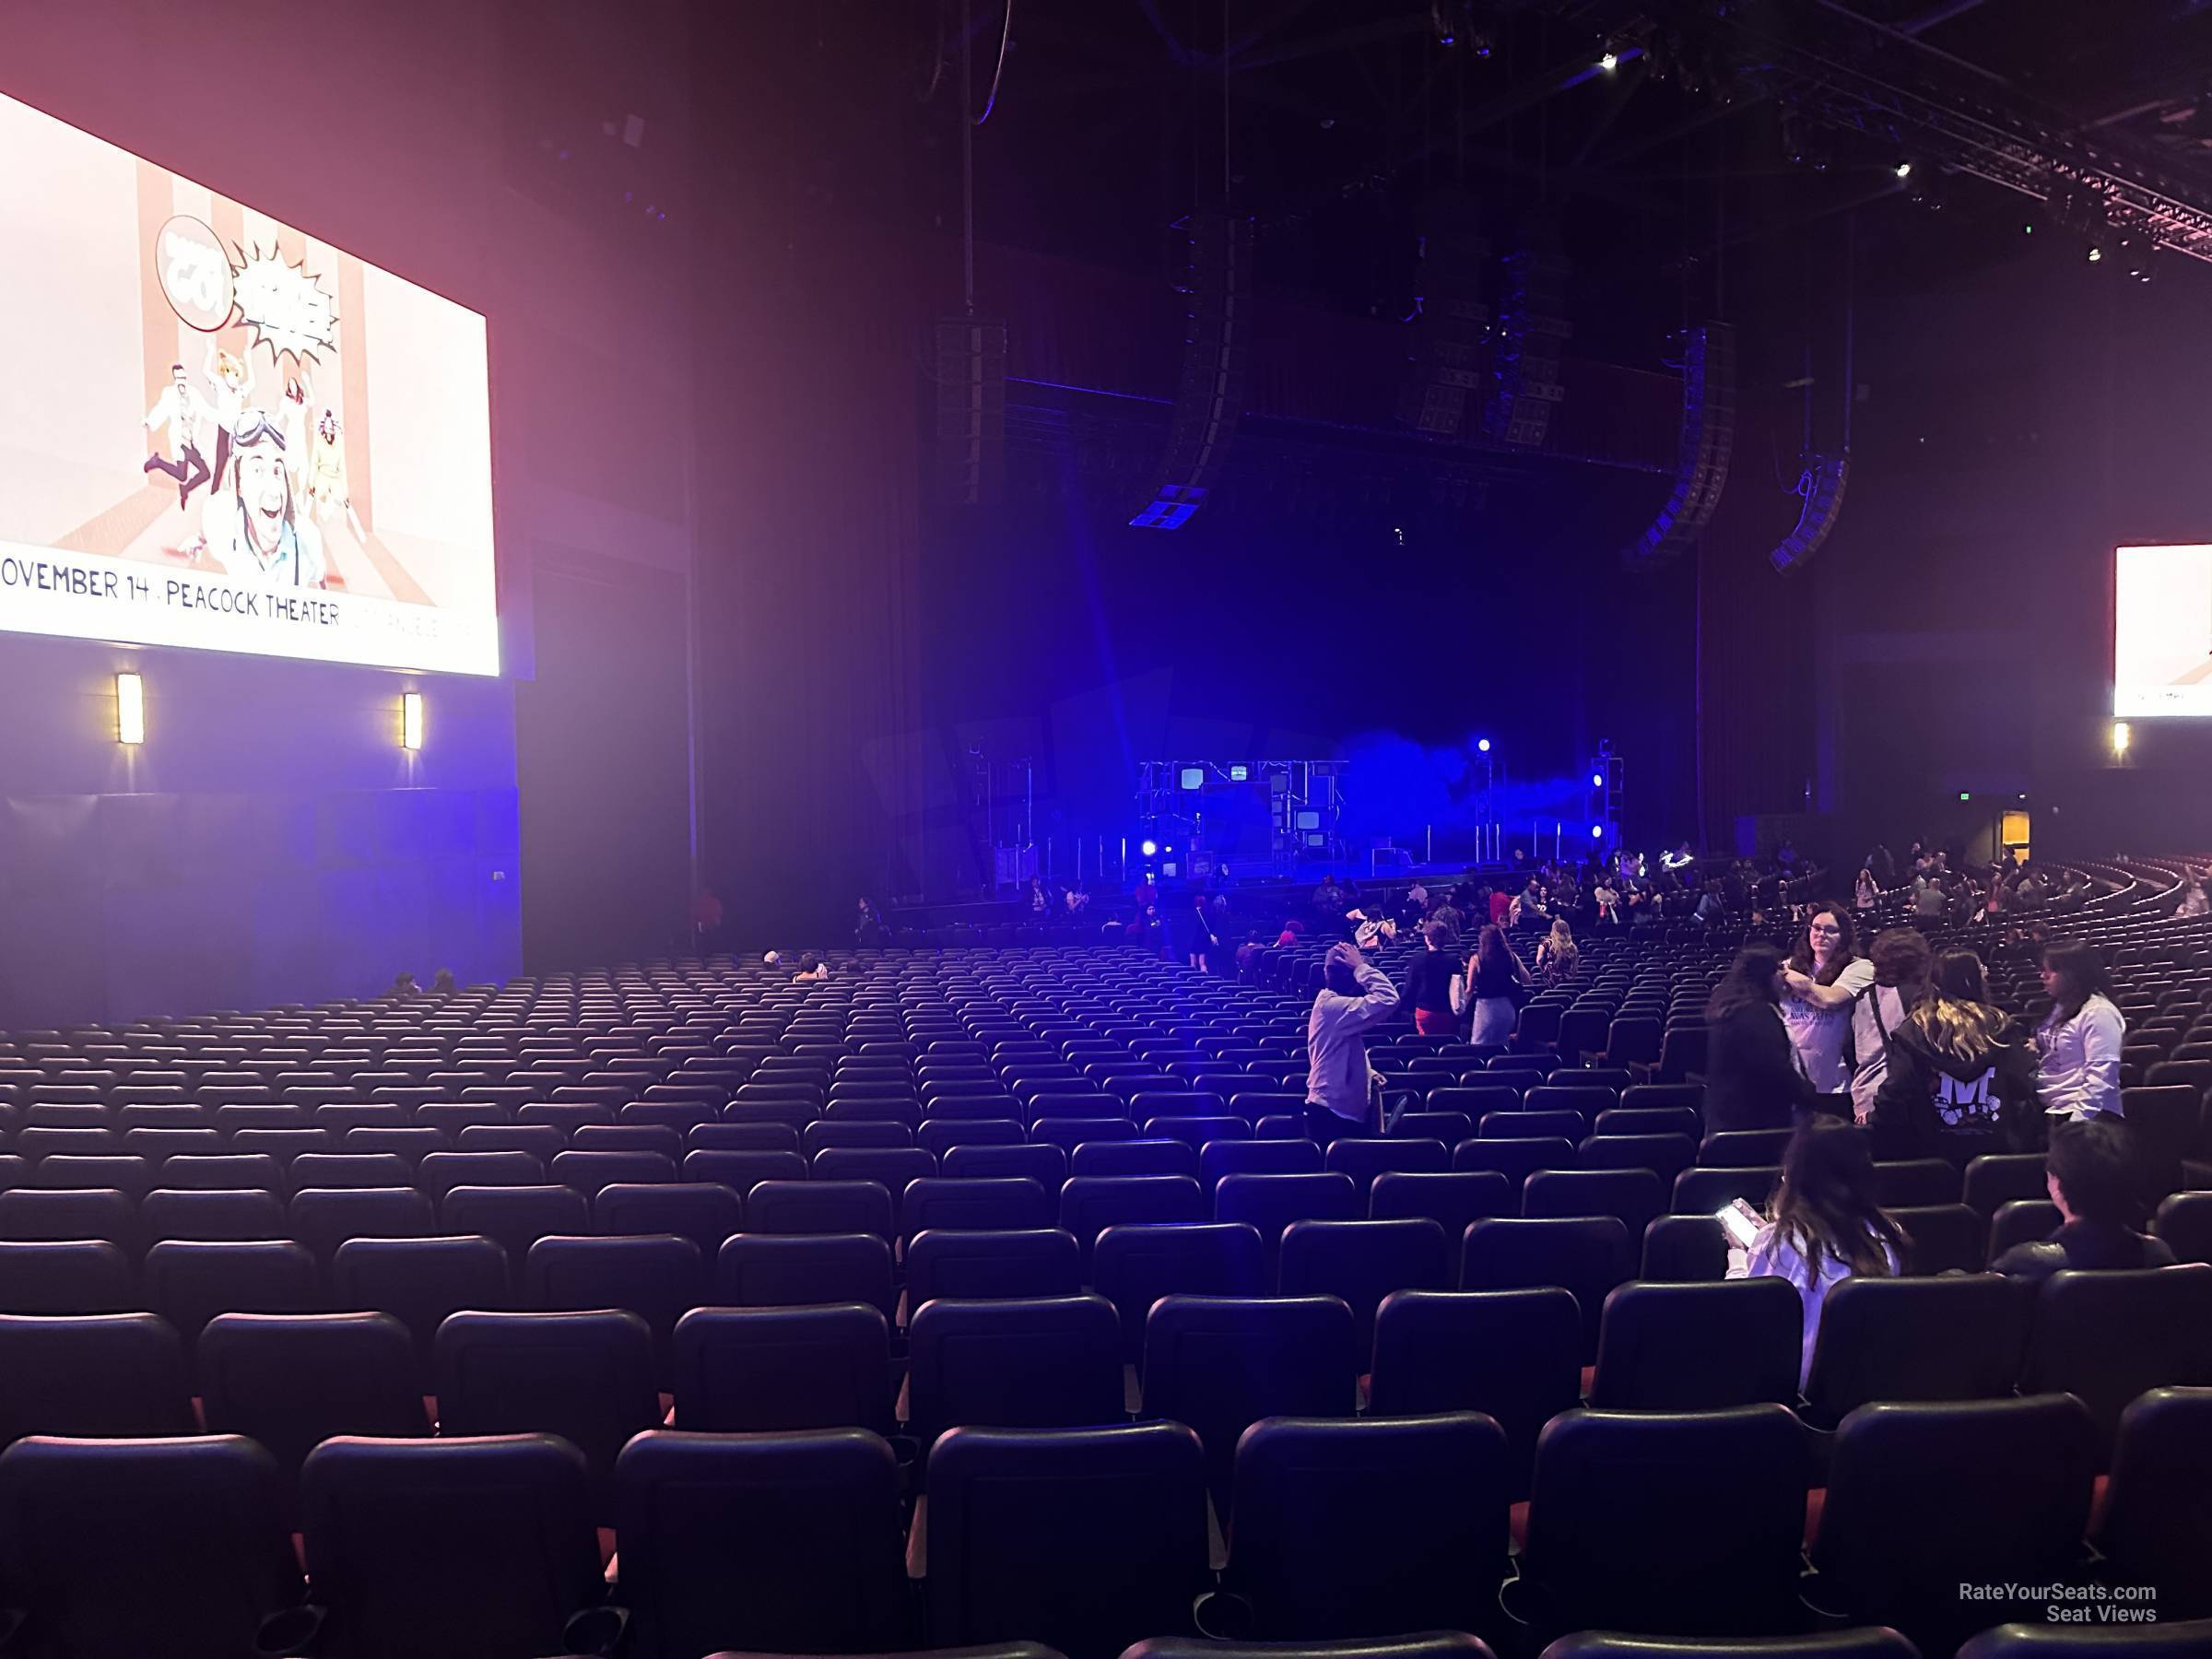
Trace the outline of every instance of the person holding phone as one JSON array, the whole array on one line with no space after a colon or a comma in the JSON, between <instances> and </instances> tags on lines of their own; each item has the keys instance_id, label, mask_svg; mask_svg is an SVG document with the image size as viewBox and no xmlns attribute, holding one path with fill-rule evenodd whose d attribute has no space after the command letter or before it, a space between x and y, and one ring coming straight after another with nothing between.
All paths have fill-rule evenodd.
<instances>
[{"instance_id":1,"label":"person holding phone","mask_svg":"<svg viewBox=\"0 0 2212 1659\"><path fill-rule=\"evenodd\" d=\"M1865 1133L1853 1124L1825 1116L1811 1118L1798 1129L1784 1153L1781 1182L1763 1219L1744 1243L1732 1228L1727 1277L1783 1277L1797 1288L1804 1309L1800 1387L1808 1376L1825 1298L1833 1285L1852 1276L1896 1277L1911 1247L1906 1234L1877 1206L1871 1146Z\"/></svg>"}]
</instances>

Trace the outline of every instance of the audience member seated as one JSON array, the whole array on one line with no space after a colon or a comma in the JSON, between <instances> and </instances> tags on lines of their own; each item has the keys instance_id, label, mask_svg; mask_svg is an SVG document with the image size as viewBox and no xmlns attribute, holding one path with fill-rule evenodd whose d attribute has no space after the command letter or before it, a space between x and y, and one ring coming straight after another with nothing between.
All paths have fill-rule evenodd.
<instances>
[{"instance_id":1,"label":"audience member seated","mask_svg":"<svg viewBox=\"0 0 2212 1659\"><path fill-rule=\"evenodd\" d=\"M1991 1265L1997 1273L2038 1282L2061 1270L2128 1270L2175 1265L2175 1253L2163 1240L2134 1230L2142 1214L2141 1170L2127 1129L2116 1122L2093 1120L2056 1129L2046 1156L2048 1191L2062 1218L2062 1226L2046 1241L2016 1244Z\"/></svg>"},{"instance_id":2,"label":"audience member seated","mask_svg":"<svg viewBox=\"0 0 2212 1659\"><path fill-rule=\"evenodd\" d=\"M1853 1276L1893 1277L1901 1272L1909 1243L1901 1230L1877 1206L1871 1147L1865 1132L1830 1117L1813 1117L1799 1129L1784 1152L1782 1180L1764 1223L1747 1249L1731 1249L1727 1277L1782 1277L1797 1288L1804 1308L1800 1386L1809 1373L1822 1307L1832 1285Z\"/></svg>"}]
</instances>

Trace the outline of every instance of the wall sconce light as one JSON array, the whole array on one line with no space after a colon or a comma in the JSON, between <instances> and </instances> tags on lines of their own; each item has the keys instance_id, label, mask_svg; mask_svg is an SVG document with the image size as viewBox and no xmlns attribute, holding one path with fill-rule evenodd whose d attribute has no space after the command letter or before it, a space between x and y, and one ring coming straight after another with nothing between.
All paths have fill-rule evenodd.
<instances>
[{"instance_id":1,"label":"wall sconce light","mask_svg":"<svg viewBox=\"0 0 2212 1659\"><path fill-rule=\"evenodd\" d=\"M2128 722L2117 721L2111 725L2110 739L2112 751L2116 760L2124 761L2129 754L2132 738L2132 731Z\"/></svg>"},{"instance_id":2,"label":"wall sconce light","mask_svg":"<svg viewBox=\"0 0 2212 1659\"><path fill-rule=\"evenodd\" d=\"M419 692L409 691L402 694L402 746L409 752L419 751L423 746L424 717L423 698Z\"/></svg>"},{"instance_id":3,"label":"wall sconce light","mask_svg":"<svg viewBox=\"0 0 2212 1659\"><path fill-rule=\"evenodd\" d=\"M136 746L143 743L145 734L142 677L131 671L115 675L117 736L120 744Z\"/></svg>"}]
</instances>

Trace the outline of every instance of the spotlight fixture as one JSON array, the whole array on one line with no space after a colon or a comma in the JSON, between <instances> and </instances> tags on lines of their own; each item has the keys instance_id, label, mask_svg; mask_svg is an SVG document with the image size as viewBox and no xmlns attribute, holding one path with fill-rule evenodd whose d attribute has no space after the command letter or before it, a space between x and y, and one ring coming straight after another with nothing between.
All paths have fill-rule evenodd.
<instances>
[{"instance_id":1,"label":"spotlight fixture","mask_svg":"<svg viewBox=\"0 0 2212 1659\"><path fill-rule=\"evenodd\" d=\"M1606 785L1602 772L1593 772L1591 780L1591 785L1593 789L1601 789Z\"/></svg>"},{"instance_id":2,"label":"spotlight fixture","mask_svg":"<svg viewBox=\"0 0 2212 1659\"><path fill-rule=\"evenodd\" d=\"M1159 846L1156 841L1148 838L1141 841L1139 850L1142 856L1148 859L1156 856L1159 851Z\"/></svg>"},{"instance_id":3,"label":"spotlight fixture","mask_svg":"<svg viewBox=\"0 0 2212 1659\"><path fill-rule=\"evenodd\" d=\"M2088 248L2086 256L2088 263L2094 264L2101 262L2103 253L2100 246L2093 244Z\"/></svg>"},{"instance_id":4,"label":"spotlight fixture","mask_svg":"<svg viewBox=\"0 0 2212 1659\"><path fill-rule=\"evenodd\" d=\"M1892 170L1894 176L1900 180L1909 179L1913 171L1913 165L1910 159L1900 159L1894 165Z\"/></svg>"},{"instance_id":5,"label":"spotlight fixture","mask_svg":"<svg viewBox=\"0 0 2212 1659\"><path fill-rule=\"evenodd\" d=\"M410 752L419 751L423 746L424 720L423 696L418 691L403 692L401 711L402 718L402 747Z\"/></svg>"},{"instance_id":6,"label":"spotlight fixture","mask_svg":"<svg viewBox=\"0 0 2212 1659\"><path fill-rule=\"evenodd\" d=\"M1604 826L1594 823L1591 827L1591 835L1594 840L1602 839L1604 832Z\"/></svg>"},{"instance_id":7,"label":"spotlight fixture","mask_svg":"<svg viewBox=\"0 0 2212 1659\"><path fill-rule=\"evenodd\" d=\"M1598 68L1608 73L1616 71L1619 65L1619 57L1616 52L1608 48L1603 53L1598 61Z\"/></svg>"},{"instance_id":8,"label":"spotlight fixture","mask_svg":"<svg viewBox=\"0 0 2212 1659\"><path fill-rule=\"evenodd\" d=\"M142 677L135 672L122 672L115 675L117 736L119 743L128 746L142 745L145 735Z\"/></svg>"},{"instance_id":9,"label":"spotlight fixture","mask_svg":"<svg viewBox=\"0 0 2212 1659\"><path fill-rule=\"evenodd\" d=\"M1490 753L1492 746L1489 739L1485 737L1478 740L1477 747L1479 752L1486 754Z\"/></svg>"},{"instance_id":10,"label":"spotlight fixture","mask_svg":"<svg viewBox=\"0 0 2212 1659\"><path fill-rule=\"evenodd\" d=\"M2123 721L2114 721L2111 726L2110 740L2112 751L2116 760L2124 760L2129 753L2132 740L2132 732L2129 723Z\"/></svg>"}]
</instances>

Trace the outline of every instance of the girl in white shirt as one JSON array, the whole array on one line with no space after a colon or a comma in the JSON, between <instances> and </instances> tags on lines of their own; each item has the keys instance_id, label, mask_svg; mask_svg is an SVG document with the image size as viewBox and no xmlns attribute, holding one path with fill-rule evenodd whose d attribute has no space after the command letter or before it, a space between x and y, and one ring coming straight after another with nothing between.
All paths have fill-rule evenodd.
<instances>
[{"instance_id":1,"label":"girl in white shirt","mask_svg":"<svg viewBox=\"0 0 2212 1659\"><path fill-rule=\"evenodd\" d=\"M2052 945L2042 956L2041 982L2055 1005L2035 1034L2039 1095L2049 1115L2077 1121L2101 1116L2122 1117L2120 1065L2126 1028L2124 1018L2112 1000L2100 952L2085 940Z\"/></svg>"},{"instance_id":2,"label":"girl in white shirt","mask_svg":"<svg viewBox=\"0 0 2212 1659\"><path fill-rule=\"evenodd\" d=\"M1855 1274L1892 1277L1900 1272L1908 1243L1904 1233L1877 1205L1871 1146L1865 1132L1838 1119L1817 1114L1798 1129L1784 1152L1782 1182L1749 1248L1730 1250L1727 1277L1783 1277L1798 1289L1803 1308L1800 1387L1808 1377L1825 1298L1834 1284Z\"/></svg>"},{"instance_id":3,"label":"girl in white shirt","mask_svg":"<svg viewBox=\"0 0 2212 1659\"><path fill-rule=\"evenodd\" d=\"M1851 1079L1844 1053L1853 1002L1875 980L1873 964L1854 952L1852 921L1843 907L1826 906L1813 912L1783 976L1784 993L1782 1014L1803 1069L1819 1094L1845 1093Z\"/></svg>"}]
</instances>

